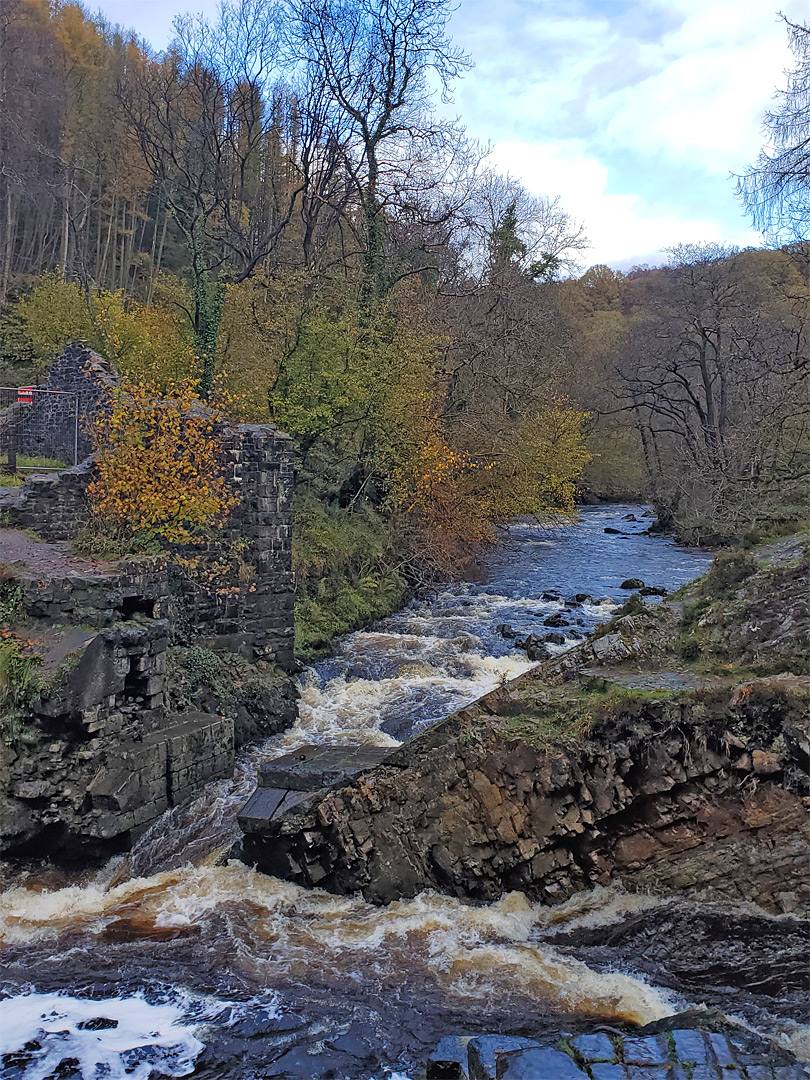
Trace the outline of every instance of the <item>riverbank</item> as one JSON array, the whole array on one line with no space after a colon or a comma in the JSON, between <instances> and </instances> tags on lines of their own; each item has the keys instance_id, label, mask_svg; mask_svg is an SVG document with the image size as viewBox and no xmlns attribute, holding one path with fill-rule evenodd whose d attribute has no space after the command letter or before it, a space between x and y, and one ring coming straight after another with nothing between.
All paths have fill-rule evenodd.
<instances>
[{"instance_id":1,"label":"riverbank","mask_svg":"<svg viewBox=\"0 0 810 1080\"><path fill-rule=\"evenodd\" d=\"M676 600L648 607L638 593L591 639L494 690L410 742L349 783L297 799L295 807L245 819L247 859L269 872L311 886L350 893L359 889L374 902L388 902L430 887L475 899L493 899L511 887L550 903L615 879L662 892L706 890L721 897L746 899L774 911L810 911L810 842L808 752L810 605L806 591L809 569L806 534L761 549L758 560L743 552L720 555L705 578L681 590ZM553 621L564 629L571 615Z\"/></svg>"},{"instance_id":2,"label":"riverbank","mask_svg":"<svg viewBox=\"0 0 810 1080\"><path fill-rule=\"evenodd\" d=\"M585 509L578 524L553 530L516 525L509 542L491 554L486 581L444 586L379 625L342 640L336 654L303 674L298 722L288 731L239 754L233 781L220 781L155 824L128 855L98 873L67 877L47 868L24 876L4 896L2 923L6 993L62 994L63 1030L88 1017L88 999L120 1010L149 1005L169 1012L144 1012L158 1037L166 1075L188 1050L189 1035L205 1046L193 1059L195 1077L236 1080L249 1076L385 1078L423 1078L427 1059L443 1035L516 1035L556 1046L561 1037L592 1033L600 1026L627 1034L705 1002L791 1048L800 1045L805 1004L800 977L807 949L801 922L792 915L773 916L740 902L629 891L620 884L586 890L553 907L514 891L491 903L472 903L431 890L382 906L268 877L232 858L237 813L254 788L259 767L308 743L373 743L385 751L534 666L498 628L508 622L525 635L562 612L576 633L589 631L618 611L628 575L674 590L706 569L711 557L645 534L639 506ZM89 1032L97 1049L109 1036L101 1030ZM610 603L573 601L580 592ZM549 646L561 658L566 646Z\"/></svg>"}]
</instances>

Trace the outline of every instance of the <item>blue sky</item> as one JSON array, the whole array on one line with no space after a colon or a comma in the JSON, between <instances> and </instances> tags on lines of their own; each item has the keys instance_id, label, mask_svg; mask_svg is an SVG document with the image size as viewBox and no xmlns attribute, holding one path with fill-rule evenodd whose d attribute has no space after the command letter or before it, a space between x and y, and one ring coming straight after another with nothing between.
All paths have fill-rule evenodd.
<instances>
[{"instance_id":1,"label":"blue sky","mask_svg":"<svg viewBox=\"0 0 810 1080\"><path fill-rule=\"evenodd\" d=\"M471 135L491 145L493 162L538 194L559 195L566 210L583 223L592 246L582 257L585 264L604 263L624 270L634 264L666 261L661 249L679 242L719 241L745 246L761 243L737 205L731 173L742 172L762 146L762 117L792 60L779 10L795 21L806 21L805 0L688 0L461 0L450 27L454 40L472 56L476 66L456 87L455 108ZM110 21L132 27L159 49L169 42L173 15L189 10L214 15L218 0L90 0Z\"/></svg>"}]
</instances>

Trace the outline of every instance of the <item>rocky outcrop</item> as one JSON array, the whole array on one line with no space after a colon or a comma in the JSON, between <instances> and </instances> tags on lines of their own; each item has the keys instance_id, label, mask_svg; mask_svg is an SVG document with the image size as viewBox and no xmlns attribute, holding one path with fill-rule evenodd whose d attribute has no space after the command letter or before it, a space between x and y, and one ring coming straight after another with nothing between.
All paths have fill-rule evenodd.
<instances>
[{"instance_id":1,"label":"rocky outcrop","mask_svg":"<svg viewBox=\"0 0 810 1080\"><path fill-rule=\"evenodd\" d=\"M246 858L270 873L340 892L362 891L367 898L382 903L432 887L456 895L488 900L511 888L550 902L617 878L666 891L710 888L717 894L754 899L773 911L810 902L810 835L805 797L810 791L806 753L807 687L764 684L735 692L664 694L660 700L630 693L600 709L598 695L587 704L596 720L586 738L554 743L540 724L534 746L529 722L500 714L514 705L495 692L394 752L385 762L346 785L322 792L246 837ZM752 862L746 855L756 848L759 858Z\"/></svg>"}]
</instances>

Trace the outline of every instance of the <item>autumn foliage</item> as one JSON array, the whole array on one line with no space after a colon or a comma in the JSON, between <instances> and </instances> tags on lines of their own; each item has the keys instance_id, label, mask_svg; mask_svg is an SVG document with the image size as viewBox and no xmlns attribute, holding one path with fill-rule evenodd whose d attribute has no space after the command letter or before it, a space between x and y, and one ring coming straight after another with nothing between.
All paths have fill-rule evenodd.
<instances>
[{"instance_id":1,"label":"autumn foliage","mask_svg":"<svg viewBox=\"0 0 810 1080\"><path fill-rule=\"evenodd\" d=\"M222 524L237 500L225 481L218 455L220 444L216 429L216 409L201 408L194 382L188 380L168 385L165 394L159 397L142 382L124 382L97 421L94 432L98 475L88 490L96 516L131 537L135 547L158 543L194 544L204 541L211 530Z\"/></svg>"}]
</instances>

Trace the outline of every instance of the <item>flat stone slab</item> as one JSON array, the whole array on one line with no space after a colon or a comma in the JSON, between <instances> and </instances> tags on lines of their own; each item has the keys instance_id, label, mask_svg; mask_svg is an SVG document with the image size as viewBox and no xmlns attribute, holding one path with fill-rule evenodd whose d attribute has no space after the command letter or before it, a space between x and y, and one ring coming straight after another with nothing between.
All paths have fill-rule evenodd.
<instances>
[{"instance_id":1,"label":"flat stone slab","mask_svg":"<svg viewBox=\"0 0 810 1080\"><path fill-rule=\"evenodd\" d=\"M244 833L260 833L266 829L271 820L280 817L287 811L310 798L311 792L302 792L283 789L258 787L237 816L237 822Z\"/></svg>"},{"instance_id":2,"label":"flat stone slab","mask_svg":"<svg viewBox=\"0 0 810 1080\"><path fill-rule=\"evenodd\" d=\"M317 745L302 747L291 753L260 766L258 781L260 788L313 792L340 782L344 782L359 773L382 763L391 753L391 749L367 745L353 746Z\"/></svg>"}]
</instances>

